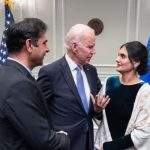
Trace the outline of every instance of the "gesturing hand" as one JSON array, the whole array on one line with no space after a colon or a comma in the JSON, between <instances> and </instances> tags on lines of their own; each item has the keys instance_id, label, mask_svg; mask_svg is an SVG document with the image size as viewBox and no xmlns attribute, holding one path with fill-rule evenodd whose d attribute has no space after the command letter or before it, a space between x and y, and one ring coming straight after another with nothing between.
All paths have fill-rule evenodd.
<instances>
[{"instance_id":1,"label":"gesturing hand","mask_svg":"<svg viewBox=\"0 0 150 150\"><path fill-rule=\"evenodd\" d=\"M60 130L62 131L55 132L58 133L68 135L68 133L64 131Z\"/></svg>"},{"instance_id":2,"label":"gesturing hand","mask_svg":"<svg viewBox=\"0 0 150 150\"><path fill-rule=\"evenodd\" d=\"M99 150L103 150L103 146L102 148Z\"/></svg>"},{"instance_id":3,"label":"gesturing hand","mask_svg":"<svg viewBox=\"0 0 150 150\"><path fill-rule=\"evenodd\" d=\"M96 95L94 99L94 97L91 93L90 96L90 97L94 107L94 110L98 112L102 111L107 105L109 103L110 99L108 95L100 94Z\"/></svg>"}]
</instances>

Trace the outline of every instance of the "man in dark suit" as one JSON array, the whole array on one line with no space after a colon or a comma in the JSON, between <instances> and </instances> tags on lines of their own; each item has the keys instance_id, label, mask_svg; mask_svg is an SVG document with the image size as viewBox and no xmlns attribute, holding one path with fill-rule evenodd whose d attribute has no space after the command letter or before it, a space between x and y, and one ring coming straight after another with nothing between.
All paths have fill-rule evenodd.
<instances>
[{"instance_id":1,"label":"man in dark suit","mask_svg":"<svg viewBox=\"0 0 150 150\"><path fill-rule=\"evenodd\" d=\"M47 27L45 23L39 19L35 18L27 18L19 22L15 23L7 30L6 37L6 42L9 53L9 57L7 61L0 68L0 149L3 150L69 150L69 140L65 132L61 131L56 132L51 130L47 116L46 109L47 109L41 92L39 87L37 83L31 74L31 70L38 65L42 65L43 59L45 55L49 50L47 46L47 40L45 34Z\"/></svg>"},{"instance_id":2,"label":"man in dark suit","mask_svg":"<svg viewBox=\"0 0 150 150\"><path fill-rule=\"evenodd\" d=\"M39 73L38 82L43 92L49 108L49 117L51 121L51 126L54 130L58 131L62 129L67 132L71 140L71 145L70 150L93 150L93 125L92 118L100 115L99 113L94 111L92 103L90 101L90 92L95 96L101 88L101 84L97 74L96 68L88 63L95 52L95 34L93 29L86 25L81 24L77 24L70 29L66 36L66 44L67 52L65 56L49 65L45 66L41 69ZM80 73L77 76L78 68ZM81 81L83 83L81 86ZM82 77L82 81L80 80ZM103 106L106 104L105 102Z\"/></svg>"}]
</instances>

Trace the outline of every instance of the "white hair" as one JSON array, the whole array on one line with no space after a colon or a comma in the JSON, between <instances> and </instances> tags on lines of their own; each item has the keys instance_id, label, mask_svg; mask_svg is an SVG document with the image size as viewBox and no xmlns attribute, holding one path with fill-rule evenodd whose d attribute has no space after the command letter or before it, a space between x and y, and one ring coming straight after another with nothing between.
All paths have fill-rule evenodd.
<instances>
[{"instance_id":1,"label":"white hair","mask_svg":"<svg viewBox=\"0 0 150 150\"><path fill-rule=\"evenodd\" d=\"M88 25L82 24L77 24L73 26L72 26L66 35L65 41L65 45L66 49L69 49L71 44L71 43L76 42L80 42L83 36L88 33L92 33L90 32L94 33L94 30L90 27Z\"/></svg>"}]
</instances>

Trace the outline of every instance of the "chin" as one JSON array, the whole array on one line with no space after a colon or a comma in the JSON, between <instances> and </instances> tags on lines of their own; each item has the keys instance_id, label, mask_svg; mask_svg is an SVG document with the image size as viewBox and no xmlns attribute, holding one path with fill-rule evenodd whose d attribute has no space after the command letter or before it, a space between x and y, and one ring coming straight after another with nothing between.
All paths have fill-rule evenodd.
<instances>
[{"instance_id":1,"label":"chin","mask_svg":"<svg viewBox=\"0 0 150 150\"><path fill-rule=\"evenodd\" d=\"M40 66L43 65L43 61L42 63L41 61Z\"/></svg>"},{"instance_id":2,"label":"chin","mask_svg":"<svg viewBox=\"0 0 150 150\"><path fill-rule=\"evenodd\" d=\"M88 60L84 63L87 64L91 63L90 62L90 60Z\"/></svg>"},{"instance_id":3,"label":"chin","mask_svg":"<svg viewBox=\"0 0 150 150\"><path fill-rule=\"evenodd\" d=\"M121 72L121 70L117 68L116 69L117 72Z\"/></svg>"},{"instance_id":4,"label":"chin","mask_svg":"<svg viewBox=\"0 0 150 150\"><path fill-rule=\"evenodd\" d=\"M39 66L43 65L43 62L39 62L39 64L38 62L36 66Z\"/></svg>"}]
</instances>

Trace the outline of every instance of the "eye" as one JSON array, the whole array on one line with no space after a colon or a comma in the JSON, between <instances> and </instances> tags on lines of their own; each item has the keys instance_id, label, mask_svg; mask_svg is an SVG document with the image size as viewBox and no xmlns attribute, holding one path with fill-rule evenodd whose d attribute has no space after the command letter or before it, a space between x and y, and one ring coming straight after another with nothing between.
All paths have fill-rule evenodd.
<instances>
[{"instance_id":1,"label":"eye","mask_svg":"<svg viewBox=\"0 0 150 150\"><path fill-rule=\"evenodd\" d=\"M128 57L124 54L120 54L117 56L119 56L123 59Z\"/></svg>"},{"instance_id":2,"label":"eye","mask_svg":"<svg viewBox=\"0 0 150 150\"><path fill-rule=\"evenodd\" d=\"M94 47L94 45L90 45L86 47L89 49L93 49Z\"/></svg>"},{"instance_id":3,"label":"eye","mask_svg":"<svg viewBox=\"0 0 150 150\"><path fill-rule=\"evenodd\" d=\"M45 45L47 45L47 40L42 43Z\"/></svg>"}]
</instances>

